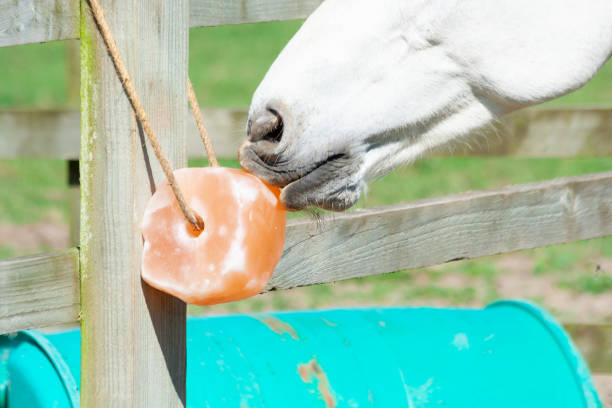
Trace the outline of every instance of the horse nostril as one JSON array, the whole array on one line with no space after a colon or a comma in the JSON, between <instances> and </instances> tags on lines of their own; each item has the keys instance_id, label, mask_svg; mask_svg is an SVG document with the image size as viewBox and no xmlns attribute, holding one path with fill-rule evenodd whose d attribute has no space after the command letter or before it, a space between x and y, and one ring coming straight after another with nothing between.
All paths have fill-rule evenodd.
<instances>
[{"instance_id":1,"label":"horse nostril","mask_svg":"<svg viewBox=\"0 0 612 408\"><path fill-rule=\"evenodd\" d=\"M248 137L251 142L256 142L262 140L278 143L281 140L283 131L283 121L279 113L274 110L269 109L261 113L254 115L254 117L249 119L247 126L247 131Z\"/></svg>"}]
</instances>

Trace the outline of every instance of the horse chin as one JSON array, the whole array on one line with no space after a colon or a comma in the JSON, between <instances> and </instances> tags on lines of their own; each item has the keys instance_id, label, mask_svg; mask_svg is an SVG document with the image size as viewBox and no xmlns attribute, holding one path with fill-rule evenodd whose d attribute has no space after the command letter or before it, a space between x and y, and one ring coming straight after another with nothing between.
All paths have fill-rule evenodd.
<instances>
[{"instance_id":1,"label":"horse chin","mask_svg":"<svg viewBox=\"0 0 612 408\"><path fill-rule=\"evenodd\" d=\"M317 207L325 210L337 212L345 211L356 203L360 197L361 189L355 186L350 186L339 191L329 192L329 188L321 188L317 187L308 191L302 191L304 182L300 179L290 184L283 189L281 193L281 201L286 208L291 211L296 211L303 210L309 207Z\"/></svg>"},{"instance_id":2,"label":"horse chin","mask_svg":"<svg viewBox=\"0 0 612 408\"><path fill-rule=\"evenodd\" d=\"M246 141L241 147L239 153L239 162L244 169L259 177L268 184L283 187L281 194L281 201L288 210L295 211L313 206L332 211L343 211L354 205L359 198L362 189L363 183L358 176L362 161L357 156L345 153L330 154L324 159L318 162L306 163L299 163L295 159L291 160L281 155L269 163L258 154L257 145Z\"/></svg>"},{"instance_id":3,"label":"horse chin","mask_svg":"<svg viewBox=\"0 0 612 408\"><path fill-rule=\"evenodd\" d=\"M284 187L281 193L281 201L288 210L301 210L308 207L315 206L325 210L334 211L343 211L354 205L359 198L364 184L357 176L359 167L358 162L353 159L343 156L326 162L305 175Z\"/></svg>"}]
</instances>

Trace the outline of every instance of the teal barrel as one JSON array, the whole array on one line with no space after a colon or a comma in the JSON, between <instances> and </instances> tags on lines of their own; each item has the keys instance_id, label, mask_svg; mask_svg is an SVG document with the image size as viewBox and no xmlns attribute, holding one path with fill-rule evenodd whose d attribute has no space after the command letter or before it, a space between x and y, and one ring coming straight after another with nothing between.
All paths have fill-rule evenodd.
<instances>
[{"instance_id":1,"label":"teal barrel","mask_svg":"<svg viewBox=\"0 0 612 408\"><path fill-rule=\"evenodd\" d=\"M545 312L532 304L516 301L500 301L482 309L387 308L293 312L188 319L187 406L192 407L293 407L297 408L336 407L402 407L413 408L436 407L558 408L601 407L586 365L562 328ZM4 339L0 355L3 359L8 378L7 406L11 408L72 407L78 404L80 336L77 330L44 336L30 332L23 332Z\"/></svg>"}]
</instances>

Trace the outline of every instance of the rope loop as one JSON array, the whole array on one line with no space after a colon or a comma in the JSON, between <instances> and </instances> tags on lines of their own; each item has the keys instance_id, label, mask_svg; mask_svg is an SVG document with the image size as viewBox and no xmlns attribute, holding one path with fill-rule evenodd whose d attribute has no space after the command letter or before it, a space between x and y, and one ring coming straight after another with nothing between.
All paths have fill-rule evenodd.
<instances>
[{"instance_id":1,"label":"rope loop","mask_svg":"<svg viewBox=\"0 0 612 408\"><path fill-rule=\"evenodd\" d=\"M149 141L170 185L182 212L187 220L200 232L205 227L186 201L175 177L170 163L163 153L160 142L153 130L143 107L138 97L115 41L98 0L87 0L100 33L107 48L120 80L135 113ZM218 166L217 160L206 130L197 100L191 82L188 77L188 97L197 126L211 165Z\"/></svg>"}]
</instances>

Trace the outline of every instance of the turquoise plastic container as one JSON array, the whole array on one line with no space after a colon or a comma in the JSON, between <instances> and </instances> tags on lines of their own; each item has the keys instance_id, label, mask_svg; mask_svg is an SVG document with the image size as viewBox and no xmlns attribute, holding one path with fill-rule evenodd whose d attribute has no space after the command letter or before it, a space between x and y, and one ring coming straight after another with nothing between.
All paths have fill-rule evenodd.
<instances>
[{"instance_id":1,"label":"turquoise plastic container","mask_svg":"<svg viewBox=\"0 0 612 408\"><path fill-rule=\"evenodd\" d=\"M433 407L558 408L601 407L586 365L564 331L546 312L526 302L501 301L482 309L391 308L290 312L244 316L189 318L187 326L187 406L192 407L293 407L297 408L330 407ZM78 330L44 336L33 332L23 332L5 338L0 351L8 377L7 408L78 407L78 386L80 379L80 336Z\"/></svg>"}]
</instances>

